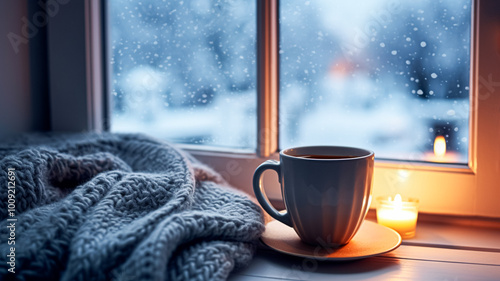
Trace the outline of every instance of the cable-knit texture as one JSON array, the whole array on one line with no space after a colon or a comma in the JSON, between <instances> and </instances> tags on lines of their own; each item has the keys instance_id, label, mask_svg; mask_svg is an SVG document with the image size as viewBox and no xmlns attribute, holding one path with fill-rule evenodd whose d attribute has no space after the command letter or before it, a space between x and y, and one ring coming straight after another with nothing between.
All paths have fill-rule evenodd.
<instances>
[{"instance_id":1,"label":"cable-knit texture","mask_svg":"<svg viewBox=\"0 0 500 281\"><path fill-rule=\"evenodd\" d=\"M49 135L38 134L25 136L0 144L0 213L0 238L0 256L6 257L10 248L5 239L9 234L7 196L8 168L14 168L16 180L15 274L8 272L9 264L0 261L0 280L197 280L225 280L233 269L245 266L252 259L256 241L264 229L261 210L247 196L229 187L222 177L187 154L165 143L141 135L121 134L95 134Z\"/></svg>"}]
</instances>

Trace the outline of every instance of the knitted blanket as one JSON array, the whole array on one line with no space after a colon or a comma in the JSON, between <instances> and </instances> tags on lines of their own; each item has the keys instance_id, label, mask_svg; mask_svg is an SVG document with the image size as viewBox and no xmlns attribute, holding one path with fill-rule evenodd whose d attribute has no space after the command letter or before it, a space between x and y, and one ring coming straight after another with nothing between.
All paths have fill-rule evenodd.
<instances>
[{"instance_id":1,"label":"knitted blanket","mask_svg":"<svg viewBox=\"0 0 500 281\"><path fill-rule=\"evenodd\" d=\"M256 241L264 229L260 208L243 194L229 187L222 177L183 152L165 143L140 135L122 134L79 134L75 135L32 135L19 138L12 142L0 144L0 265L0 280L225 280L233 269L245 266L252 258ZM11 195L15 192L14 202Z\"/></svg>"}]
</instances>

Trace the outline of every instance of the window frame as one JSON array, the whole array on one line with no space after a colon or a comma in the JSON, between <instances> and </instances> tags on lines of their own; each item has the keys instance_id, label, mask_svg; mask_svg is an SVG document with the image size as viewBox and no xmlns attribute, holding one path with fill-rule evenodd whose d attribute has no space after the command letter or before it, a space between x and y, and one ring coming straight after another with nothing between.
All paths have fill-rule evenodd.
<instances>
[{"instance_id":1,"label":"window frame","mask_svg":"<svg viewBox=\"0 0 500 281\"><path fill-rule=\"evenodd\" d=\"M106 43L105 37L106 35L104 11L105 1L99 0L71 1L65 0L58 0L51 3L56 6L54 14L48 16L47 33L50 112L50 123L52 131L103 131L108 129L108 113L106 92L108 92L107 84Z\"/></svg>"},{"instance_id":2,"label":"window frame","mask_svg":"<svg viewBox=\"0 0 500 281\"><path fill-rule=\"evenodd\" d=\"M420 211L428 213L475 216L500 217L500 206L496 199L500 192L499 176L500 162L500 132L490 128L500 128L500 96L497 92L500 88L495 81L500 81L500 46L495 46L495 35L500 38L500 19L496 18L500 11L500 5L493 0L472 0L472 7L469 140L468 166L449 165L403 161L377 160L375 166L373 198L399 193L407 197L416 197L420 199ZM48 27L49 64L50 74L51 124L54 131L109 131L109 113L108 102L109 84L106 80L109 76L106 26L105 1L99 0L68 1L56 17L51 18ZM279 160L278 148L279 58L278 52L279 40L279 0L257 0L257 68L258 128L257 151L253 153L237 150L188 145L179 145L220 173L234 186L253 195L251 184L253 172L258 165L268 159ZM281 200L281 190L275 176L267 174L263 178L269 199ZM72 113L73 119L66 118L68 112ZM73 40L72 44L62 42ZM76 91L75 84L80 86ZM69 47L73 52L67 52Z\"/></svg>"}]
</instances>

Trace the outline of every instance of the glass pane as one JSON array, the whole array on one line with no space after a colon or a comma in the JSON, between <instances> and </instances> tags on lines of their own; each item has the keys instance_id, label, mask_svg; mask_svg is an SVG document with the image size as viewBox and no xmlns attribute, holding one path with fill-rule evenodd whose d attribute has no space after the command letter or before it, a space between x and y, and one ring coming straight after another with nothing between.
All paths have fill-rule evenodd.
<instances>
[{"instance_id":1,"label":"glass pane","mask_svg":"<svg viewBox=\"0 0 500 281\"><path fill-rule=\"evenodd\" d=\"M280 98L280 147L320 144L356 146L372 149L378 158L457 163L467 163L468 146L471 4L469 0L450 0L396 1L392 0L338 1L319 0L303 1L281 1L280 10L280 75L281 79ZM437 152L433 153L435 141Z\"/></svg>"},{"instance_id":2,"label":"glass pane","mask_svg":"<svg viewBox=\"0 0 500 281\"><path fill-rule=\"evenodd\" d=\"M141 132L176 142L230 147L235 148L256 149L256 61L255 44L256 36L255 1L231 0L164 1L160 0L137 1L129 0L112 0L108 4L111 61L112 109L111 130L117 132Z\"/></svg>"}]
</instances>

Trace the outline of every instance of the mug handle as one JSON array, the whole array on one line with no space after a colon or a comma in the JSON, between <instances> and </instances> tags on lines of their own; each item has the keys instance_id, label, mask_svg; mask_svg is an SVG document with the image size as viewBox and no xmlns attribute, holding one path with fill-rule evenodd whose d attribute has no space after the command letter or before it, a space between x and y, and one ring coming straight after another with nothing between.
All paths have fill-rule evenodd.
<instances>
[{"instance_id":1,"label":"mug handle","mask_svg":"<svg viewBox=\"0 0 500 281\"><path fill-rule=\"evenodd\" d=\"M274 218L279 221L291 227L293 227L290 215L287 210L283 213L278 212L271 204L267 197L261 180L263 172L268 169L273 169L278 175L281 182L281 178L280 163L274 160L268 160L258 166L254 173L253 178L253 186L254 192L258 201L265 211Z\"/></svg>"}]
</instances>

